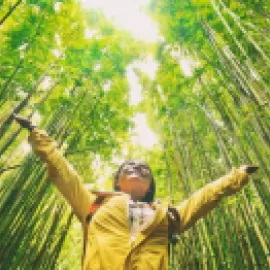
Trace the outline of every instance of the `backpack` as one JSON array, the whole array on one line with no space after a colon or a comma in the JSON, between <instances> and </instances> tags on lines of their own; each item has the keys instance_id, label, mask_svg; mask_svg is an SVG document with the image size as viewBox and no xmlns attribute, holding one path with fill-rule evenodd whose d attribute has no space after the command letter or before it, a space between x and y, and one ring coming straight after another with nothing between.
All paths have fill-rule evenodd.
<instances>
[{"instance_id":1,"label":"backpack","mask_svg":"<svg viewBox=\"0 0 270 270\"><path fill-rule=\"evenodd\" d=\"M169 206L167 210L168 226L168 254L170 257L170 247L176 245L177 242L179 238L178 233L180 225L180 217L175 207L171 206ZM93 192L97 197L93 204L91 206L89 210L89 213L86 218L86 222L84 227L83 248L83 255L83 259L85 255L86 245L88 238L88 228L91 221L94 215L106 198L116 195L119 195L123 193L121 192L101 192L95 191L97 192Z\"/></svg>"}]
</instances>

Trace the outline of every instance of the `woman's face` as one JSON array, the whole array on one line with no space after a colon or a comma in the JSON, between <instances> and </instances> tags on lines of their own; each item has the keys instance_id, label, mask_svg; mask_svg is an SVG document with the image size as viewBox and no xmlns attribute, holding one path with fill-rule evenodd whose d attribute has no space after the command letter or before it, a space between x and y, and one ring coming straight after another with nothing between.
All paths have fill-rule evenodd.
<instances>
[{"instance_id":1,"label":"woman's face","mask_svg":"<svg viewBox=\"0 0 270 270\"><path fill-rule=\"evenodd\" d=\"M118 182L116 184L120 189L123 192L127 193L131 195L131 199L135 201L141 200L145 196L148 191L150 187L151 181L151 173L149 169L145 166L144 165L132 164L127 164L122 168Z\"/></svg>"}]
</instances>

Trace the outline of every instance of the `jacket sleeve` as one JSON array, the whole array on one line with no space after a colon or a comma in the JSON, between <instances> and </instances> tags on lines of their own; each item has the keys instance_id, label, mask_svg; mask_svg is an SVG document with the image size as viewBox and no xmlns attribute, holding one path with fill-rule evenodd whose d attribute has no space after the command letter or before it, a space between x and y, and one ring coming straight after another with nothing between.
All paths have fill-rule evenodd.
<instances>
[{"instance_id":1,"label":"jacket sleeve","mask_svg":"<svg viewBox=\"0 0 270 270\"><path fill-rule=\"evenodd\" d=\"M233 169L230 173L206 185L202 188L196 192L178 206L176 207L178 212L180 216L180 233L185 231L195 224L196 221L207 214L211 210L218 205L222 198L234 194L242 188L248 181L248 175L245 171L238 169Z\"/></svg>"},{"instance_id":2,"label":"jacket sleeve","mask_svg":"<svg viewBox=\"0 0 270 270\"><path fill-rule=\"evenodd\" d=\"M89 212L91 205L97 196L89 193L84 186L81 178L76 172L71 165L63 156L57 148L56 143L49 137L45 131L34 129L30 134L29 141L35 153L47 164L49 177L53 182L60 192L61 192L73 209L74 213L76 214L80 221L84 223L85 219Z\"/></svg>"}]
</instances>

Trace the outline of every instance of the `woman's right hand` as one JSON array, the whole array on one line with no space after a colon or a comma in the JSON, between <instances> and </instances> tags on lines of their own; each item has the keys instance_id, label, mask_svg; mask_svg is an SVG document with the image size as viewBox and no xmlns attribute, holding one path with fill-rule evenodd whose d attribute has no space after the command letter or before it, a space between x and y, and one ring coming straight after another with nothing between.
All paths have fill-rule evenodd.
<instances>
[{"instance_id":1,"label":"woman's right hand","mask_svg":"<svg viewBox=\"0 0 270 270\"><path fill-rule=\"evenodd\" d=\"M240 168L240 170L244 171L248 174L250 175L251 174L255 173L259 168L259 166L254 164L250 165L242 165Z\"/></svg>"},{"instance_id":2,"label":"woman's right hand","mask_svg":"<svg viewBox=\"0 0 270 270\"><path fill-rule=\"evenodd\" d=\"M32 130L36 128L36 125L33 124L32 121L19 115L13 114L13 117L16 122L23 128L27 129L31 132Z\"/></svg>"}]
</instances>

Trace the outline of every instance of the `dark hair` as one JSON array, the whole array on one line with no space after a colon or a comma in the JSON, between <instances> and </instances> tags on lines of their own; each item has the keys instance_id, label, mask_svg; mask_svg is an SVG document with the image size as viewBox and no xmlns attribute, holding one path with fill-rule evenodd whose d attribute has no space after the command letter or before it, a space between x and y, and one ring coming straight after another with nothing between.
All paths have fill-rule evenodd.
<instances>
[{"instance_id":1,"label":"dark hair","mask_svg":"<svg viewBox=\"0 0 270 270\"><path fill-rule=\"evenodd\" d=\"M140 200L144 202L152 203L154 200L155 195L156 187L153 175L150 167L147 163L133 160L128 160L123 163L120 166L116 172L114 176L114 190L116 191L120 191L120 189L117 185L118 180L119 180L122 169L125 165L135 165L138 167L142 166L148 168L151 173L151 181L149 189L143 198Z\"/></svg>"}]
</instances>

